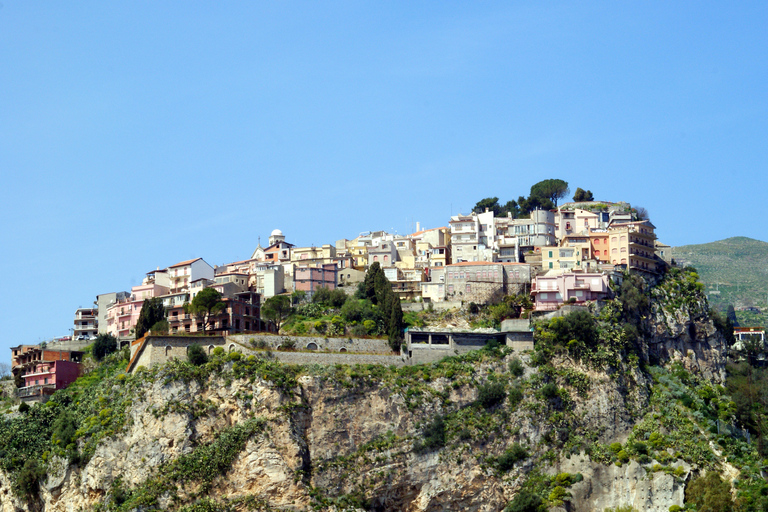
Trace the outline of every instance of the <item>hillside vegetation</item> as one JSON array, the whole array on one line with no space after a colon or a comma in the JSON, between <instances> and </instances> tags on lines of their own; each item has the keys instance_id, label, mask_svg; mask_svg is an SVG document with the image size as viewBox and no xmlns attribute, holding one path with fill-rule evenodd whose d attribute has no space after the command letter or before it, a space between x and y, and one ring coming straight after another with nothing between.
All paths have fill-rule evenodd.
<instances>
[{"instance_id":1,"label":"hillside vegetation","mask_svg":"<svg viewBox=\"0 0 768 512\"><path fill-rule=\"evenodd\" d=\"M706 288L710 304L723 312L730 304L737 308L737 316L741 325L766 325L766 314L752 315L739 311L740 308L751 307L768 308L768 243L745 237L732 237L724 240L703 244L672 247L672 256L676 261L688 264L696 268Z\"/></svg>"}]
</instances>

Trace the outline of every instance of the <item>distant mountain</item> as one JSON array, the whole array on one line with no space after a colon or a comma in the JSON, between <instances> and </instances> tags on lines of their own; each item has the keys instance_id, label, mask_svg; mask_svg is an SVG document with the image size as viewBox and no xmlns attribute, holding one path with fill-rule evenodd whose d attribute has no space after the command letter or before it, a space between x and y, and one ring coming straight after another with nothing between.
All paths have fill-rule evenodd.
<instances>
[{"instance_id":1,"label":"distant mountain","mask_svg":"<svg viewBox=\"0 0 768 512\"><path fill-rule=\"evenodd\" d=\"M676 261L685 263L695 267L698 271L702 281L705 285L710 303L723 311L730 303L738 310L749 307L758 307L763 310L768 310L768 243L745 237L735 237L705 244L672 247L672 256ZM745 315L750 320L751 315L739 313L740 322ZM755 323L753 320L746 323Z\"/></svg>"}]
</instances>

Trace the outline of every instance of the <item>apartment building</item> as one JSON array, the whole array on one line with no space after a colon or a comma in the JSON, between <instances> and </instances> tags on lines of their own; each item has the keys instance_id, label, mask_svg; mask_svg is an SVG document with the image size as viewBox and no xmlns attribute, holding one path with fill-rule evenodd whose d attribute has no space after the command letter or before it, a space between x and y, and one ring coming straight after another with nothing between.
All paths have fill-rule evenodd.
<instances>
[{"instance_id":1,"label":"apartment building","mask_svg":"<svg viewBox=\"0 0 768 512\"><path fill-rule=\"evenodd\" d=\"M78 308L75 313L74 318L73 340L95 338L98 333L98 310L95 308Z\"/></svg>"},{"instance_id":2,"label":"apartment building","mask_svg":"<svg viewBox=\"0 0 768 512\"><path fill-rule=\"evenodd\" d=\"M566 302L573 302L577 304L608 298L610 294L609 279L606 274L598 273L586 273L567 272L557 275L536 276L532 281L531 292L534 298L534 308L538 311L546 311L556 309Z\"/></svg>"}]
</instances>

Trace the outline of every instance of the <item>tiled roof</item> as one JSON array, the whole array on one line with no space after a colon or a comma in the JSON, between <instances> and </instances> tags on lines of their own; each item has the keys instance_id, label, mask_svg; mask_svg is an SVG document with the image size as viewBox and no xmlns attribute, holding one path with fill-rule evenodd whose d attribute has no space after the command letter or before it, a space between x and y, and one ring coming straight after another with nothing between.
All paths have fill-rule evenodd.
<instances>
[{"instance_id":1,"label":"tiled roof","mask_svg":"<svg viewBox=\"0 0 768 512\"><path fill-rule=\"evenodd\" d=\"M188 265L202 259L203 258L196 258L189 260L180 262L174 265L167 267L169 268L173 268Z\"/></svg>"}]
</instances>

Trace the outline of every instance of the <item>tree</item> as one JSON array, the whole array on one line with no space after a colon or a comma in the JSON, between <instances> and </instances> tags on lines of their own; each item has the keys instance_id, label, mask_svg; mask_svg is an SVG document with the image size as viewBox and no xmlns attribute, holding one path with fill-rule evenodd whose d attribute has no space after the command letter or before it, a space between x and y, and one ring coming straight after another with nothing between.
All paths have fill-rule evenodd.
<instances>
[{"instance_id":1,"label":"tree","mask_svg":"<svg viewBox=\"0 0 768 512\"><path fill-rule=\"evenodd\" d=\"M493 197L491 198L486 198L479 201L475 206L472 211L475 213L484 213L487 208L490 211L494 212L494 216L498 216L502 215L502 208L497 201L499 201L498 197Z\"/></svg>"},{"instance_id":2,"label":"tree","mask_svg":"<svg viewBox=\"0 0 768 512\"><path fill-rule=\"evenodd\" d=\"M520 214L520 208L517 201L513 200L509 200L503 207L503 213L507 213L511 215L512 218L517 218Z\"/></svg>"},{"instance_id":3,"label":"tree","mask_svg":"<svg viewBox=\"0 0 768 512\"><path fill-rule=\"evenodd\" d=\"M403 314L399 298L390 290L391 296L389 300L391 302L390 309L391 310L388 328L388 342L393 351L399 351L401 345L403 341Z\"/></svg>"},{"instance_id":4,"label":"tree","mask_svg":"<svg viewBox=\"0 0 768 512\"><path fill-rule=\"evenodd\" d=\"M225 309L227 305L221 300L222 294L213 288L205 288L197 293L191 303L184 304L184 311L189 314L195 315L203 324L203 333L205 333L213 318Z\"/></svg>"},{"instance_id":5,"label":"tree","mask_svg":"<svg viewBox=\"0 0 768 512\"><path fill-rule=\"evenodd\" d=\"M4 363L0 363L0 380L4 380L12 378L11 377L11 366L7 363L2 362Z\"/></svg>"},{"instance_id":6,"label":"tree","mask_svg":"<svg viewBox=\"0 0 768 512\"><path fill-rule=\"evenodd\" d=\"M548 179L537 183L531 187L530 198L536 198L540 200L549 199L555 208L557 206L558 199L565 197L569 192L568 183L559 179Z\"/></svg>"},{"instance_id":7,"label":"tree","mask_svg":"<svg viewBox=\"0 0 768 512\"><path fill-rule=\"evenodd\" d=\"M587 190L586 191L580 188L577 188L574 194L573 198L575 202L580 202L593 201L594 197L591 191Z\"/></svg>"},{"instance_id":8,"label":"tree","mask_svg":"<svg viewBox=\"0 0 768 512\"><path fill-rule=\"evenodd\" d=\"M189 363L195 366L199 366L208 362L208 358L203 348L198 344L196 343L189 346L187 354Z\"/></svg>"},{"instance_id":9,"label":"tree","mask_svg":"<svg viewBox=\"0 0 768 512\"><path fill-rule=\"evenodd\" d=\"M726 316L727 318L732 324L735 327L739 326L734 306L732 304L728 306Z\"/></svg>"},{"instance_id":10,"label":"tree","mask_svg":"<svg viewBox=\"0 0 768 512\"><path fill-rule=\"evenodd\" d=\"M293 309L291 305L291 299L285 295L277 295L267 299L264 303L261 309L262 315L265 319L274 323L278 333L284 320L292 313Z\"/></svg>"},{"instance_id":11,"label":"tree","mask_svg":"<svg viewBox=\"0 0 768 512\"><path fill-rule=\"evenodd\" d=\"M378 262L375 262L370 265L363 282L364 286L364 298L371 300L373 304L377 304L377 298L375 282L377 277L379 274L383 275L383 271Z\"/></svg>"},{"instance_id":12,"label":"tree","mask_svg":"<svg viewBox=\"0 0 768 512\"><path fill-rule=\"evenodd\" d=\"M637 220L649 220L649 214L646 208L645 208L641 206L637 206L634 208L635 212L635 216Z\"/></svg>"},{"instance_id":13,"label":"tree","mask_svg":"<svg viewBox=\"0 0 768 512\"><path fill-rule=\"evenodd\" d=\"M136 340L142 337L157 323L165 320L165 310L161 298L155 297L156 298L145 299L143 303L135 329Z\"/></svg>"},{"instance_id":14,"label":"tree","mask_svg":"<svg viewBox=\"0 0 768 512\"><path fill-rule=\"evenodd\" d=\"M733 510L733 503L731 493L731 488L728 482L723 481L719 474L711 469L705 476L701 476L691 481L685 490L685 500L686 504L695 504L698 511L703 512L728 512Z\"/></svg>"},{"instance_id":15,"label":"tree","mask_svg":"<svg viewBox=\"0 0 768 512\"><path fill-rule=\"evenodd\" d=\"M92 355L97 361L101 361L105 356L116 351L118 346L118 340L113 334L103 333L97 336L97 338L92 347Z\"/></svg>"}]
</instances>

